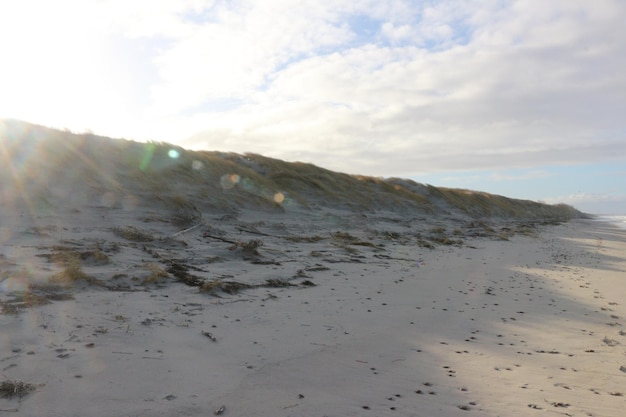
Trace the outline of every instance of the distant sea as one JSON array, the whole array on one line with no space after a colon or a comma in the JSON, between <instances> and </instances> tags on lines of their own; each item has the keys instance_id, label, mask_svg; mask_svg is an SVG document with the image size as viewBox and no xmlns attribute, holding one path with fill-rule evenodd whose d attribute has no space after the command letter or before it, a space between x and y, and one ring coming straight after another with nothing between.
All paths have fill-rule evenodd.
<instances>
[{"instance_id":1,"label":"distant sea","mask_svg":"<svg viewBox=\"0 0 626 417\"><path fill-rule=\"evenodd\" d=\"M616 225L621 228L626 229L626 214L617 214L613 215L601 214L603 215L598 215L593 219L598 221L609 222Z\"/></svg>"}]
</instances>

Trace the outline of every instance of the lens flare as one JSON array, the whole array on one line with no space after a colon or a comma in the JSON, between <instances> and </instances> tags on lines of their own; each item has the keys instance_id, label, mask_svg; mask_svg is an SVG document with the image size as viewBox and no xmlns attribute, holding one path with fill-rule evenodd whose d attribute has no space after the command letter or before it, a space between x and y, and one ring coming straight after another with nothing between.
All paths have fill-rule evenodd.
<instances>
[{"instance_id":1,"label":"lens flare","mask_svg":"<svg viewBox=\"0 0 626 417\"><path fill-rule=\"evenodd\" d=\"M149 143L145 145L146 151L142 159L139 167L141 171L145 171L148 166L150 163L156 150L157 145L153 143Z\"/></svg>"},{"instance_id":2,"label":"lens flare","mask_svg":"<svg viewBox=\"0 0 626 417\"><path fill-rule=\"evenodd\" d=\"M224 174L220 179L220 184L222 188L226 190L228 189L232 189L235 185L239 183L241 179L240 179L239 175L235 174Z\"/></svg>"},{"instance_id":3,"label":"lens flare","mask_svg":"<svg viewBox=\"0 0 626 417\"><path fill-rule=\"evenodd\" d=\"M168 151L168 156L173 159L177 159L180 155L180 154L177 150L173 149L172 149Z\"/></svg>"},{"instance_id":4,"label":"lens flare","mask_svg":"<svg viewBox=\"0 0 626 417\"><path fill-rule=\"evenodd\" d=\"M279 192L274 194L274 201L279 204L283 203L283 202L285 199L285 197L283 193Z\"/></svg>"},{"instance_id":5,"label":"lens flare","mask_svg":"<svg viewBox=\"0 0 626 417\"><path fill-rule=\"evenodd\" d=\"M9 277L0 282L0 292L8 293L19 292L26 292L29 288L29 284L27 279L23 277Z\"/></svg>"}]
</instances>

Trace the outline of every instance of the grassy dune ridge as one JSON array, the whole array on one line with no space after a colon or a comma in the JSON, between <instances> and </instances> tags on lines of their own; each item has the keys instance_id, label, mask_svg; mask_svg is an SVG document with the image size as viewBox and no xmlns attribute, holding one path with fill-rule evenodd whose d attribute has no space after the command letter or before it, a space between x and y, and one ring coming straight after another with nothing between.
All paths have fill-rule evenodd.
<instances>
[{"instance_id":1,"label":"grassy dune ridge","mask_svg":"<svg viewBox=\"0 0 626 417\"><path fill-rule=\"evenodd\" d=\"M314 209L319 206L363 212L381 210L390 211L408 210L425 214L442 213L478 219L492 217L525 220L561 221L584 216L581 212L567 205L550 205L474 191L437 187L399 178L380 178L334 172L308 163L288 162L259 155L187 150L167 143L143 143L88 134L77 134L11 120L0 121L0 155L6 168L0 174L3 190L2 203L24 203L33 208L54 207L59 200L91 201L95 205L123 206L129 204L153 206L157 204L169 209L180 224L192 224L204 211L234 213L243 208L277 211L293 209Z\"/></svg>"}]
</instances>

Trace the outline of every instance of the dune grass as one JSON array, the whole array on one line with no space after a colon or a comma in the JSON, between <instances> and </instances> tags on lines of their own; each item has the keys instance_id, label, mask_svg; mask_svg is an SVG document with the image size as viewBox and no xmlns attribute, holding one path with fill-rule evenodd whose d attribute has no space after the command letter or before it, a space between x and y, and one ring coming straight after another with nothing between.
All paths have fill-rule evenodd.
<instances>
[{"instance_id":1,"label":"dune grass","mask_svg":"<svg viewBox=\"0 0 626 417\"><path fill-rule=\"evenodd\" d=\"M53 263L62 268L62 270L52 276L48 280L48 284L59 284L65 286L72 286L81 281L94 285L104 285L101 281L83 271L83 265L86 263L93 266L104 265L110 262L108 255L98 248L85 250L79 250L71 247L61 246L54 246L51 253L40 255L47 258L49 262Z\"/></svg>"},{"instance_id":2,"label":"dune grass","mask_svg":"<svg viewBox=\"0 0 626 417\"><path fill-rule=\"evenodd\" d=\"M135 242L151 242L155 240L155 237L151 234L138 228L134 226L124 226L122 227L116 227L112 229L113 233L118 236L130 241Z\"/></svg>"},{"instance_id":3,"label":"dune grass","mask_svg":"<svg viewBox=\"0 0 626 417\"><path fill-rule=\"evenodd\" d=\"M554 222L565 221L578 216L582 214L572 207L564 204L550 205L527 200L521 200L477 191L440 187L428 186L428 190L432 198L441 199L451 206L476 218L497 217L504 217L524 219L541 219Z\"/></svg>"},{"instance_id":4,"label":"dune grass","mask_svg":"<svg viewBox=\"0 0 626 417\"><path fill-rule=\"evenodd\" d=\"M493 195L482 192L426 185L410 180L394 178L381 178L335 172L304 162L288 162L259 155L187 150L177 146L161 142L139 143L127 140L106 138L91 134L75 134L20 122L10 122L11 139L4 138L7 158L23 161L24 173L36 172L37 176L19 178L19 185L31 195L40 195L46 209L54 206L56 195L50 191L49 184L57 183L70 184L99 199L105 194L120 207L124 206L124 199L130 196L132 201L143 208L159 206L170 211L169 221L184 226L199 222L205 212L235 213L243 207L280 212L293 207L314 209L319 206L365 212L376 210L409 210L413 213L429 214L457 210L474 218L503 217L559 222L583 215L568 205L551 205ZM15 178L8 176L5 181L15 182Z\"/></svg>"},{"instance_id":5,"label":"dune grass","mask_svg":"<svg viewBox=\"0 0 626 417\"><path fill-rule=\"evenodd\" d=\"M166 270L160 265L156 263L145 263L142 267L149 272L149 275L144 278L141 284L143 285L154 284L159 284L165 282L169 278L169 274L167 270Z\"/></svg>"},{"instance_id":6,"label":"dune grass","mask_svg":"<svg viewBox=\"0 0 626 417\"><path fill-rule=\"evenodd\" d=\"M33 384L14 379L6 379L0 383L0 398L6 398L10 399L14 397L22 398L36 390L38 387L38 385Z\"/></svg>"}]
</instances>

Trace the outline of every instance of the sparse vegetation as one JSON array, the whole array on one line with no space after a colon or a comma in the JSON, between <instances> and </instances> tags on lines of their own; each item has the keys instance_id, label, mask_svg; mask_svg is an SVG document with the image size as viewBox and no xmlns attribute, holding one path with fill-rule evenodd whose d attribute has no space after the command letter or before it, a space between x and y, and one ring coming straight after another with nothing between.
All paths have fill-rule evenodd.
<instances>
[{"instance_id":1,"label":"sparse vegetation","mask_svg":"<svg viewBox=\"0 0 626 417\"><path fill-rule=\"evenodd\" d=\"M160 197L166 207L170 209L171 213L170 221L176 225L182 227L190 226L202 222L202 214L192 201L180 194L177 194L172 197Z\"/></svg>"},{"instance_id":2,"label":"sparse vegetation","mask_svg":"<svg viewBox=\"0 0 626 417\"><path fill-rule=\"evenodd\" d=\"M263 242L259 239L255 239L245 242L236 242L231 248L232 251L240 247L244 253L250 255L259 255L258 248L263 247Z\"/></svg>"},{"instance_id":3,"label":"sparse vegetation","mask_svg":"<svg viewBox=\"0 0 626 417\"><path fill-rule=\"evenodd\" d=\"M151 273L142 281L142 285L152 284L153 283L157 284L161 283L166 280L169 276L168 272L162 267L156 263L143 264L144 269L145 269Z\"/></svg>"},{"instance_id":4,"label":"sparse vegetation","mask_svg":"<svg viewBox=\"0 0 626 417\"><path fill-rule=\"evenodd\" d=\"M84 272L82 268L81 256L80 252L63 248L56 248L55 252L52 253L49 258L52 262L56 263L64 268L62 271L52 276L49 280L49 282L55 284L72 285L79 281L84 281L90 283L96 283L95 279Z\"/></svg>"},{"instance_id":5,"label":"sparse vegetation","mask_svg":"<svg viewBox=\"0 0 626 417\"><path fill-rule=\"evenodd\" d=\"M27 395L36 390L38 386L33 384L27 383L19 380L13 379L6 379L0 383L0 398L11 398L16 397L21 398Z\"/></svg>"},{"instance_id":6,"label":"sparse vegetation","mask_svg":"<svg viewBox=\"0 0 626 417\"><path fill-rule=\"evenodd\" d=\"M337 232L330 235L333 239L332 245L343 249L350 254L354 254L358 253L358 250L350 246L361 246L366 247L379 248L379 246L371 242L367 241L360 240L360 239L351 235L347 232Z\"/></svg>"},{"instance_id":7,"label":"sparse vegetation","mask_svg":"<svg viewBox=\"0 0 626 417\"><path fill-rule=\"evenodd\" d=\"M452 239L446 236L432 236L428 239L432 242L439 244L451 246L449 245L462 245L463 241L460 239Z\"/></svg>"},{"instance_id":8,"label":"sparse vegetation","mask_svg":"<svg viewBox=\"0 0 626 417\"><path fill-rule=\"evenodd\" d=\"M318 236L288 236L283 238L285 239L285 240L296 243L300 242L313 243L318 242L325 239L324 237Z\"/></svg>"},{"instance_id":9,"label":"sparse vegetation","mask_svg":"<svg viewBox=\"0 0 626 417\"><path fill-rule=\"evenodd\" d=\"M295 285L293 284L288 281L284 279L267 279L265 284L264 287L275 288L277 288L290 287Z\"/></svg>"},{"instance_id":10,"label":"sparse vegetation","mask_svg":"<svg viewBox=\"0 0 626 417\"><path fill-rule=\"evenodd\" d=\"M219 279L203 282L199 287L199 292L204 293L208 293L215 296L220 291L232 295L236 294L242 290L252 288L253 286L249 284L242 283L234 281L226 281Z\"/></svg>"},{"instance_id":11,"label":"sparse vegetation","mask_svg":"<svg viewBox=\"0 0 626 417\"><path fill-rule=\"evenodd\" d=\"M487 217L496 217L526 219L540 219L544 221L555 222L566 221L572 218L581 217L582 213L570 206L564 204L550 205L527 200L514 199L498 195L489 194L484 192L431 186L427 186L430 198L441 201L476 218Z\"/></svg>"},{"instance_id":12,"label":"sparse vegetation","mask_svg":"<svg viewBox=\"0 0 626 417\"><path fill-rule=\"evenodd\" d=\"M0 301L0 314L18 314L25 309L48 304L53 301L68 300L73 299L73 295L65 291L63 287L51 285L31 285L30 290L25 292L12 294L12 298L4 301Z\"/></svg>"},{"instance_id":13,"label":"sparse vegetation","mask_svg":"<svg viewBox=\"0 0 626 417\"><path fill-rule=\"evenodd\" d=\"M135 242L151 242L155 240L155 237L151 234L147 232L143 231L138 228L134 226L125 226L123 227L119 227L113 228L113 233L118 236L130 241Z\"/></svg>"},{"instance_id":14,"label":"sparse vegetation","mask_svg":"<svg viewBox=\"0 0 626 417\"><path fill-rule=\"evenodd\" d=\"M21 145L9 150L8 158L23 147L35 149L47 157L28 160L45 162L38 165L36 171L52 181L79 186L87 185L91 190L110 195L109 207L133 207L147 201L154 205L156 199L143 197L158 195L157 204L171 211L170 217L163 220L186 226L201 221L201 213L213 210L236 212L243 207L281 211L292 204L304 207L320 204L328 207L349 209L357 211L409 209L413 212L435 213L439 210L459 210L475 218L504 217L559 222L584 215L566 204L549 205L531 201L514 199L476 191L436 187L405 179L372 177L334 172L308 163L283 161L259 155L201 151L189 151L174 145L159 142L143 143L61 131L15 121L5 122L7 129L15 131ZM150 234L136 234L131 230L118 230L124 237L136 241L149 241ZM47 207L54 207L53 197L43 190L37 190L40 199L48 201ZM185 184L187 191L182 195L174 184ZM63 140L62 152L54 145L59 142L53 139ZM80 149L81 158L76 159L72 149ZM120 195L133 195L126 202Z\"/></svg>"}]
</instances>

